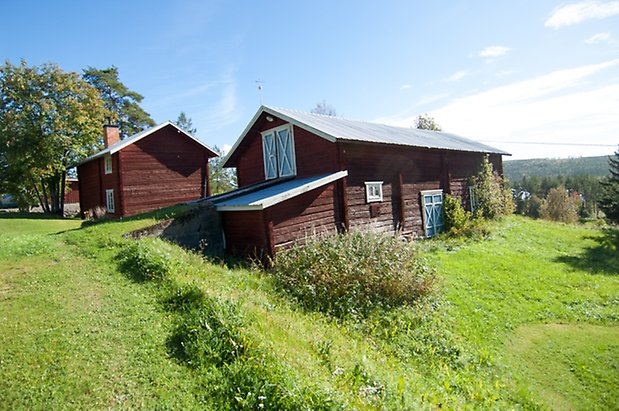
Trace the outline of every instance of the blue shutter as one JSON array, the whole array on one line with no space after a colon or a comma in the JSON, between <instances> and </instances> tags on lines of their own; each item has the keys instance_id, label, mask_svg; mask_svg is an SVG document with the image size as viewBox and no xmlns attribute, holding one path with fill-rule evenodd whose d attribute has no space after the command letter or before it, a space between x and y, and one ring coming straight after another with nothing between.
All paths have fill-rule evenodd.
<instances>
[{"instance_id":1,"label":"blue shutter","mask_svg":"<svg viewBox=\"0 0 619 411\"><path fill-rule=\"evenodd\" d=\"M431 237L443 230L442 209L442 203L443 197L442 193L431 193L427 194L423 194L424 219L426 236Z\"/></svg>"},{"instance_id":2,"label":"blue shutter","mask_svg":"<svg viewBox=\"0 0 619 411\"><path fill-rule=\"evenodd\" d=\"M277 178L277 154L275 138L275 134L271 132L263 136L263 152L264 162L265 178L268 179Z\"/></svg>"},{"instance_id":3,"label":"blue shutter","mask_svg":"<svg viewBox=\"0 0 619 411\"><path fill-rule=\"evenodd\" d=\"M291 176L296 174L296 168L294 154L294 145L291 133L289 127L281 130L277 131L277 157L279 169L278 170L280 177Z\"/></svg>"}]
</instances>

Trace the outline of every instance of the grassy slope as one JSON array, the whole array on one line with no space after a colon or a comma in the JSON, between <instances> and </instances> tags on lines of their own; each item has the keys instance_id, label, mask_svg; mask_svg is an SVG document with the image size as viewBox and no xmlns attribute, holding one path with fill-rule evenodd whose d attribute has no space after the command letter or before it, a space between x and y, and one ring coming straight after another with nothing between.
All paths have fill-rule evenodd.
<instances>
[{"instance_id":1,"label":"grassy slope","mask_svg":"<svg viewBox=\"0 0 619 411\"><path fill-rule=\"evenodd\" d=\"M619 372L617 366L619 362L619 277L619 254L615 244L609 243L609 236L598 230L512 217L499 226L490 240L459 247L457 242L447 245L438 243L433 258L446 280L445 288L446 298L452 302L453 316L458 333L474 344L497 353L497 358L511 367L516 377L529 384L539 400L558 408L587 408L597 403L599 408L613 408L619 400ZM578 385L572 380L557 377L572 367L566 357L580 357L581 365L595 370L580 379ZM604 351L603 361L591 354L597 350ZM541 340L538 334L542 331L547 340ZM581 335L581 331L587 331L586 338ZM573 335L581 336L572 340Z\"/></svg>"},{"instance_id":2,"label":"grassy slope","mask_svg":"<svg viewBox=\"0 0 619 411\"><path fill-rule=\"evenodd\" d=\"M237 302L246 321L246 331L255 345L274 355L287 376L297 387L318 392L344 407L470 407L483 408L567 404L577 407L592 399L601 409L619 398L616 371L607 365L619 362L617 346L607 342L617 334L618 258L598 247L601 232L513 218L501 224L490 240L470 244L433 242L425 244L444 277L444 296L431 304L435 312L426 319L417 312L405 313L412 322L389 321L389 316L373 318L364 323L338 323L320 314L303 312L274 292L271 283L261 273L212 264L172 247L172 253L190 268L177 274L177 282L196 284L210 295ZM170 314L161 308L157 284L136 282L119 271L115 259L124 241L119 234L154 221L147 220L110 223L55 235L48 234L61 227L23 225L30 221L0 219L0 392L7 393L4 403L7 407L42 408L46 406L83 408L128 407L201 407L207 371L184 368L165 347L173 326ZM551 335L553 351L531 332L542 323L595 324L603 330L590 342L566 347L564 334ZM535 366L566 354L591 371L579 377L579 384L555 384ZM383 387L377 395L368 395L368 387ZM75 228L76 223L64 221L63 229ZM557 361L557 369L564 370L566 362ZM601 355L588 361L591 350ZM542 331L552 334L553 327Z\"/></svg>"},{"instance_id":3,"label":"grassy slope","mask_svg":"<svg viewBox=\"0 0 619 411\"><path fill-rule=\"evenodd\" d=\"M170 321L157 309L152 291L129 280L117 272L116 265L105 258L105 250L100 251L96 260L80 254L75 246L65 243L62 235L52 234L59 230L70 230L79 227L82 221L13 219L1 219L0 242L0 388L2 395L1 409L24 409L105 408L123 406L138 408L145 404L180 405L193 404L192 382L186 369L169 359L165 345ZM21 231L28 234L14 234Z\"/></svg>"}]
</instances>

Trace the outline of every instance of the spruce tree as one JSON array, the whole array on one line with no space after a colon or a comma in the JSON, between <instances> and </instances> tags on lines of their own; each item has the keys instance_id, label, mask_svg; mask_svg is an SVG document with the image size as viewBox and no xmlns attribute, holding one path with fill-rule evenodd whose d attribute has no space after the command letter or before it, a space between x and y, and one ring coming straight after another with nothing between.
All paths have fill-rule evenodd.
<instances>
[{"instance_id":1,"label":"spruce tree","mask_svg":"<svg viewBox=\"0 0 619 411\"><path fill-rule=\"evenodd\" d=\"M137 133L155 125L156 124L149 114L141 108L139 104L143 101L143 96L138 93L127 88L119 79L118 67L112 66L105 69L98 69L89 67L83 71L83 79L97 89L105 102L105 106L111 114L108 121L116 124L120 127L121 139Z\"/></svg>"},{"instance_id":2,"label":"spruce tree","mask_svg":"<svg viewBox=\"0 0 619 411\"><path fill-rule=\"evenodd\" d=\"M599 200L600 207L606 215L606 218L611 222L615 224L619 224L619 148L613 156L609 157L609 175L606 179L602 181L603 192L600 201Z\"/></svg>"}]
</instances>

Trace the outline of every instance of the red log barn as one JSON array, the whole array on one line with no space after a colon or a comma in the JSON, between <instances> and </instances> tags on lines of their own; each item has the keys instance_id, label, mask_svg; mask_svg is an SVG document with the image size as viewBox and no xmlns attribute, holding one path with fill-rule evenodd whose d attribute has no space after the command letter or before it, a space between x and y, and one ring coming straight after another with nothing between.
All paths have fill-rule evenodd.
<instances>
[{"instance_id":1,"label":"red log barn","mask_svg":"<svg viewBox=\"0 0 619 411\"><path fill-rule=\"evenodd\" d=\"M319 232L340 232L352 229L370 229L393 232L398 231L404 235L430 237L442 229L441 203L445 192L457 196L470 206L468 179L478 172L484 156L488 155L494 169L502 173L502 155L509 154L495 148L449 133L398 127L262 106L238 139L225 159L224 166L237 168L238 189L210 199L221 215L227 253L273 255L277 249Z\"/></svg>"},{"instance_id":2,"label":"red log barn","mask_svg":"<svg viewBox=\"0 0 619 411\"><path fill-rule=\"evenodd\" d=\"M104 139L105 149L89 157L77 165L81 216L98 206L105 208L111 217L123 217L201 198L210 195L210 187L208 181L208 159L218 155L197 138L168 121L122 140L119 139L119 131L117 126L104 126Z\"/></svg>"}]
</instances>

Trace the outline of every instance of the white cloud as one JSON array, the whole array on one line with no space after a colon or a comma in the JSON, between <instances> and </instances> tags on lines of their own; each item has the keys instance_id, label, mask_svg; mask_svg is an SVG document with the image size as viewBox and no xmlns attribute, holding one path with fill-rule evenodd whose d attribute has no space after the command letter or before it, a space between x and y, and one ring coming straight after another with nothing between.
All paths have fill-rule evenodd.
<instances>
[{"instance_id":1,"label":"white cloud","mask_svg":"<svg viewBox=\"0 0 619 411\"><path fill-rule=\"evenodd\" d=\"M411 88L411 85L409 84L405 84L401 86L400 89L401 90L406 90Z\"/></svg>"},{"instance_id":2,"label":"white cloud","mask_svg":"<svg viewBox=\"0 0 619 411\"><path fill-rule=\"evenodd\" d=\"M479 54L480 57L490 58L499 57L504 55L510 50L512 50L508 47L502 46L489 46L480 51Z\"/></svg>"},{"instance_id":3,"label":"white cloud","mask_svg":"<svg viewBox=\"0 0 619 411\"><path fill-rule=\"evenodd\" d=\"M595 44L603 42L608 42L611 38L610 34L607 32L601 32L603 33L598 33L584 41L589 44Z\"/></svg>"},{"instance_id":4,"label":"white cloud","mask_svg":"<svg viewBox=\"0 0 619 411\"><path fill-rule=\"evenodd\" d=\"M594 155L582 148L552 146L500 145L496 141L541 142L560 142L610 144L617 145L615 139L619 132L619 80L594 83L593 75L619 65L619 59L602 63L561 70L452 100L441 108L429 112L445 130L473 138L495 142L490 144L514 153L516 158L579 155ZM391 124L409 127L415 116L382 120ZM613 151L612 147L607 149L601 148L609 153ZM531 153L534 146L536 154Z\"/></svg>"},{"instance_id":5,"label":"white cloud","mask_svg":"<svg viewBox=\"0 0 619 411\"><path fill-rule=\"evenodd\" d=\"M209 125L211 129L215 129L229 125L239 120L239 113L237 109L237 98L236 81L231 77L226 79L222 88L221 93L217 101L208 108L203 119Z\"/></svg>"},{"instance_id":6,"label":"white cloud","mask_svg":"<svg viewBox=\"0 0 619 411\"><path fill-rule=\"evenodd\" d=\"M222 155L226 156L231 149L232 147L232 145L228 144L224 144L221 149L221 151Z\"/></svg>"},{"instance_id":7,"label":"white cloud","mask_svg":"<svg viewBox=\"0 0 619 411\"><path fill-rule=\"evenodd\" d=\"M594 1L581 1L583 2L568 4L555 8L545 23L545 27L557 29L563 27L577 24L589 19L599 19L608 17L619 14L619 1L604 2Z\"/></svg>"},{"instance_id":8,"label":"white cloud","mask_svg":"<svg viewBox=\"0 0 619 411\"><path fill-rule=\"evenodd\" d=\"M461 70L456 72L450 76L444 79L443 81L448 82L454 82L460 80L465 77L468 73L468 72L464 70Z\"/></svg>"}]
</instances>

